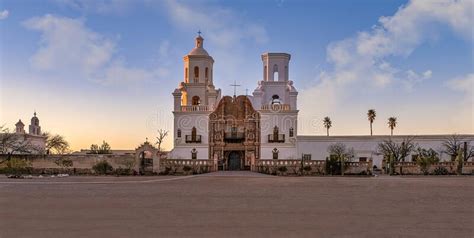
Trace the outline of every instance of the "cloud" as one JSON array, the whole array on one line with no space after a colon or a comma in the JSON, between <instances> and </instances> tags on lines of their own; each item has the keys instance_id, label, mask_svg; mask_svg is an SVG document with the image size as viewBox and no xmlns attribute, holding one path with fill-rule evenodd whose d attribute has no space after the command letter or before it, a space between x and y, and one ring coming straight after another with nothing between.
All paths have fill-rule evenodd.
<instances>
[{"instance_id":1,"label":"cloud","mask_svg":"<svg viewBox=\"0 0 474 238\"><path fill-rule=\"evenodd\" d=\"M124 14L128 12L133 5L135 1L127 0L54 0L61 6L65 6L85 13L89 13L89 12L107 15L108 14Z\"/></svg>"},{"instance_id":2,"label":"cloud","mask_svg":"<svg viewBox=\"0 0 474 238\"><path fill-rule=\"evenodd\" d=\"M422 74L412 69L401 69L393 65L390 61L394 58L406 58L418 47L432 38L431 26L445 25L450 27L455 34L469 41L473 41L473 3L469 0L461 0L457 1L447 0L430 1L426 0L414 0L399 8L393 16L381 16L377 25L366 31L358 32L355 36L339 41L330 43L327 49L327 60L331 68L322 71L315 86L302 91L302 98L311 98L311 100L302 100L302 107L307 108L331 108L347 95L357 91L363 92L370 89L381 90L391 85L400 85L410 92L414 86L431 77L433 73L430 69L426 69ZM332 101L326 100L328 90L338 96L332 96Z\"/></svg>"},{"instance_id":3,"label":"cloud","mask_svg":"<svg viewBox=\"0 0 474 238\"><path fill-rule=\"evenodd\" d=\"M268 37L265 29L262 25L248 21L231 10L226 8L210 5L201 4L197 5L186 4L172 0L167 0L165 6L168 11L168 13L174 23L183 28L196 30L197 29L205 30L209 40L221 47L231 47L245 39L251 39L258 43L264 43L268 41Z\"/></svg>"},{"instance_id":4,"label":"cloud","mask_svg":"<svg viewBox=\"0 0 474 238\"><path fill-rule=\"evenodd\" d=\"M159 66L157 70L150 70L138 68L128 67L125 61L116 54L116 42L97 33L86 27L84 19L75 19L50 15L49 14L41 17L36 17L26 20L23 24L26 28L41 32L41 39L39 48L36 52L30 59L32 67L37 70L51 72L69 76L70 77L85 78L92 81L106 84L137 81L150 80L164 76L165 72Z\"/></svg>"},{"instance_id":5,"label":"cloud","mask_svg":"<svg viewBox=\"0 0 474 238\"><path fill-rule=\"evenodd\" d=\"M247 19L245 15L225 7L213 5L212 3L194 2L183 2L168 0L162 5L171 22L179 29L189 32L194 32L200 29L203 33L205 40L204 47L211 46L209 52L219 64L219 70L216 69L214 77L224 79L229 83L235 80L243 85L246 84L255 85L255 75L260 75L249 71L242 72L241 68L247 68L251 67L248 57L245 53L247 45L263 44L268 42L269 38L265 27L254 20ZM244 83L243 80L249 80Z\"/></svg>"},{"instance_id":6,"label":"cloud","mask_svg":"<svg viewBox=\"0 0 474 238\"><path fill-rule=\"evenodd\" d=\"M9 14L9 11L8 10L4 10L0 12L0 20L4 20L4 19L8 18Z\"/></svg>"},{"instance_id":7,"label":"cloud","mask_svg":"<svg viewBox=\"0 0 474 238\"><path fill-rule=\"evenodd\" d=\"M446 84L447 86L453 90L466 93L467 94L471 97L473 97L474 95L474 73L472 73L467 75L449 80Z\"/></svg>"}]
</instances>

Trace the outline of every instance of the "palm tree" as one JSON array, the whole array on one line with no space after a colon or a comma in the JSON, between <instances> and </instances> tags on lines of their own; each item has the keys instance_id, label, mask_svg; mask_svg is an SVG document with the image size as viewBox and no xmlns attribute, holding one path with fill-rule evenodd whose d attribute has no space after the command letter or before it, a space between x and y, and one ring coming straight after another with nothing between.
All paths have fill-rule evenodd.
<instances>
[{"instance_id":1,"label":"palm tree","mask_svg":"<svg viewBox=\"0 0 474 238\"><path fill-rule=\"evenodd\" d=\"M393 131L397 124L397 118L395 117L392 117L388 118L388 126L391 130L391 136L393 136Z\"/></svg>"},{"instance_id":2,"label":"palm tree","mask_svg":"<svg viewBox=\"0 0 474 238\"><path fill-rule=\"evenodd\" d=\"M367 114L369 122L370 122L370 135L372 136L373 134L372 125L374 121L376 116L376 112L375 109L369 109Z\"/></svg>"},{"instance_id":3,"label":"palm tree","mask_svg":"<svg viewBox=\"0 0 474 238\"><path fill-rule=\"evenodd\" d=\"M332 126L332 122L330 118L329 117L325 117L323 121L323 124L327 131L327 136L329 136L329 128L333 127Z\"/></svg>"}]
</instances>

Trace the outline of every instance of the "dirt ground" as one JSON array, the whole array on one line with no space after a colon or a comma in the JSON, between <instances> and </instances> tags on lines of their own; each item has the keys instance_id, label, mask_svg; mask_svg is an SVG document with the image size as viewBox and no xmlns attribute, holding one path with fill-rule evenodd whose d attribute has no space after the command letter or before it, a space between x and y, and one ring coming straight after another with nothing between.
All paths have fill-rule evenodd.
<instances>
[{"instance_id":1,"label":"dirt ground","mask_svg":"<svg viewBox=\"0 0 474 238\"><path fill-rule=\"evenodd\" d=\"M221 173L182 177L84 177L17 179L0 178L0 237L168 237L385 237L474 237L474 177L374 177L370 178L344 177L275 177L245 172Z\"/></svg>"}]
</instances>

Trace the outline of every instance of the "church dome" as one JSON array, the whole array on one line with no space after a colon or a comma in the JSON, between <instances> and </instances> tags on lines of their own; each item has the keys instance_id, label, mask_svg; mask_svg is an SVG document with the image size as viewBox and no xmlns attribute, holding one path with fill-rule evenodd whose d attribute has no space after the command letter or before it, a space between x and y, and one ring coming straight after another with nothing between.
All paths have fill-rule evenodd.
<instances>
[{"instance_id":1,"label":"church dome","mask_svg":"<svg viewBox=\"0 0 474 238\"><path fill-rule=\"evenodd\" d=\"M188 56L189 55L200 55L209 56L208 52L203 48L197 48L197 47L193 49L189 52Z\"/></svg>"},{"instance_id":2,"label":"church dome","mask_svg":"<svg viewBox=\"0 0 474 238\"><path fill-rule=\"evenodd\" d=\"M33 117L31 119L31 125L35 125L38 126L39 124L39 120L37 116L36 117L36 112L35 112Z\"/></svg>"},{"instance_id":3,"label":"church dome","mask_svg":"<svg viewBox=\"0 0 474 238\"><path fill-rule=\"evenodd\" d=\"M195 39L195 47L190 51L188 55L196 55L209 56L208 52L203 48L204 39L200 34L202 33L198 32L199 34Z\"/></svg>"}]
</instances>

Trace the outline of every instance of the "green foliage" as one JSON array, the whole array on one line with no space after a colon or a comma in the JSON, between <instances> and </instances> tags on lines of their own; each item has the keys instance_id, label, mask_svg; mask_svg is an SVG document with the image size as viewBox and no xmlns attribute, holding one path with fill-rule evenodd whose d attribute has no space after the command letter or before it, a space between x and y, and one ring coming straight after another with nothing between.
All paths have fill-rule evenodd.
<instances>
[{"instance_id":1,"label":"green foliage","mask_svg":"<svg viewBox=\"0 0 474 238\"><path fill-rule=\"evenodd\" d=\"M444 167L437 167L433 172L434 175L448 175L449 173L448 169Z\"/></svg>"},{"instance_id":2,"label":"green foliage","mask_svg":"<svg viewBox=\"0 0 474 238\"><path fill-rule=\"evenodd\" d=\"M98 174L103 174L101 175L108 174L109 174L113 172L113 168L107 161L103 160L101 161L100 161L93 166L93 170Z\"/></svg>"},{"instance_id":3,"label":"green foliage","mask_svg":"<svg viewBox=\"0 0 474 238\"><path fill-rule=\"evenodd\" d=\"M90 154L110 154L111 152L111 148L109 144L105 141L103 141L102 145L99 146L95 144L92 144L90 148Z\"/></svg>"},{"instance_id":4,"label":"green foliage","mask_svg":"<svg viewBox=\"0 0 474 238\"><path fill-rule=\"evenodd\" d=\"M308 165L306 166L304 166L303 169L305 172L310 172L312 169L312 167Z\"/></svg>"},{"instance_id":5,"label":"green foliage","mask_svg":"<svg viewBox=\"0 0 474 238\"><path fill-rule=\"evenodd\" d=\"M62 135L51 135L51 134L47 132L42 135L46 136L46 143L45 147L48 152L48 153L57 154L64 154L69 152L69 144Z\"/></svg>"},{"instance_id":6,"label":"green foliage","mask_svg":"<svg viewBox=\"0 0 474 238\"><path fill-rule=\"evenodd\" d=\"M432 164L437 163L440 161L439 157L437 152L430 148L431 149L418 148L417 151L418 151L418 155L415 162L420 166L421 170L425 175L429 173L429 169Z\"/></svg>"},{"instance_id":7,"label":"green foliage","mask_svg":"<svg viewBox=\"0 0 474 238\"><path fill-rule=\"evenodd\" d=\"M188 172L192 170L192 167L188 166L189 165L184 165L183 167L183 171Z\"/></svg>"},{"instance_id":8,"label":"green foliage","mask_svg":"<svg viewBox=\"0 0 474 238\"><path fill-rule=\"evenodd\" d=\"M280 166L279 168L278 166L278 170L280 173L284 173L287 172L288 168L285 166Z\"/></svg>"},{"instance_id":9,"label":"green foliage","mask_svg":"<svg viewBox=\"0 0 474 238\"><path fill-rule=\"evenodd\" d=\"M25 159L17 158L14 157L7 161L6 162L6 168L3 169L3 172L9 174L21 175L23 173L29 173L31 169L31 163Z\"/></svg>"},{"instance_id":10,"label":"green foliage","mask_svg":"<svg viewBox=\"0 0 474 238\"><path fill-rule=\"evenodd\" d=\"M68 168L73 166L73 161L70 159L69 159L62 158L58 159L54 161L56 165L57 165L63 168Z\"/></svg>"},{"instance_id":11,"label":"green foliage","mask_svg":"<svg viewBox=\"0 0 474 238\"><path fill-rule=\"evenodd\" d=\"M347 148L345 144L339 143L335 143L337 144L333 144L328 147L328 152L330 155L330 157L326 164L326 172L329 174L334 174L339 171L338 175L339 174L343 175L345 170L345 163L351 161L351 160L355 155L354 149L352 148Z\"/></svg>"},{"instance_id":12,"label":"green foliage","mask_svg":"<svg viewBox=\"0 0 474 238\"><path fill-rule=\"evenodd\" d=\"M115 169L115 175L122 175L120 176L128 175L132 175L133 171L132 169L128 168L124 168L118 167L120 168Z\"/></svg>"}]
</instances>

